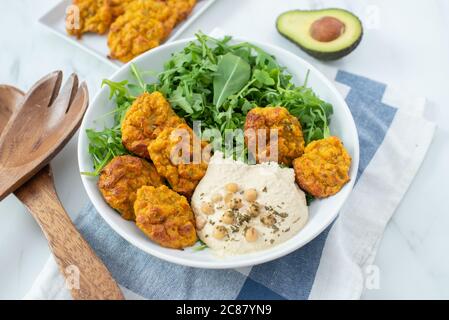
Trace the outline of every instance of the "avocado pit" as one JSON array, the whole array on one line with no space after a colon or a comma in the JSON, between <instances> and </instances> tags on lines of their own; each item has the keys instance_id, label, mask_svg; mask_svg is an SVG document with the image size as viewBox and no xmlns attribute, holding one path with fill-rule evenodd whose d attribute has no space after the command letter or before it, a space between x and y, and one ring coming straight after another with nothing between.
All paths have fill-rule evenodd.
<instances>
[{"instance_id":1,"label":"avocado pit","mask_svg":"<svg viewBox=\"0 0 449 320\"><path fill-rule=\"evenodd\" d=\"M345 29L345 24L338 19L330 16L326 16L317 20L311 25L310 30L311 37L316 40L320 42L329 42L337 39L344 33Z\"/></svg>"}]
</instances>

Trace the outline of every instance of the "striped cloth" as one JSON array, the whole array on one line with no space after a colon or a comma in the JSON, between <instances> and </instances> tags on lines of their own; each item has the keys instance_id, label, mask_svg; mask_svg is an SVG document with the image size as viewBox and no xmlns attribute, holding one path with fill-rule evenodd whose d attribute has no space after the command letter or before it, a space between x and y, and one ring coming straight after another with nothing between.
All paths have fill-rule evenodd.
<instances>
[{"instance_id":1,"label":"striped cloth","mask_svg":"<svg viewBox=\"0 0 449 320\"><path fill-rule=\"evenodd\" d=\"M76 221L77 227L109 269L124 291L127 298L166 299L358 299L377 269L372 264L385 227L418 170L433 136L435 126L423 118L425 100L398 95L387 85L348 72L327 70L327 75L333 79L345 98L353 115L360 137L360 164L355 187L334 223L307 245L285 257L254 267L235 270L207 270L180 266L157 259L139 250L124 240L105 223L91 204L87 205ZM54 261L51 257L26 298L31 299L65 299L70 297Z\"/></svg>"}]
</instances>

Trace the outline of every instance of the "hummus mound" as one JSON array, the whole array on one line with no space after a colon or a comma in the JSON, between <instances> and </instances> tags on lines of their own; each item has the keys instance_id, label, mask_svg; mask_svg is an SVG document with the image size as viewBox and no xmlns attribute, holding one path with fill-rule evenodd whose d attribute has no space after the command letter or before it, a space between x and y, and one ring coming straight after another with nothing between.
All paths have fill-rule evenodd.
<instances>
[{"instance_id":1,"label":"hummus mound","mask_svg":"<svg viewBox=\"0 0 449 320\"><path fill-rule=\"evenodd\" d=\"M304 192L295 183L294 169L288 168L282 168L276 163L263 163L255 165L248 165L242 162L231 159L224 159L222 152L216 152L211 159L206 173L193 194L191 203L197 222L197 232L200 239L219 255L237 255L267 249L286 241L298 233L304 226L308 219L308 209ZM251 201L246 198L248 192L257 193L256 201ZM238 186L237 190L230 192L229 185ZM228 200L231 195L233 200Z\"/></svg>"}]
</instances>

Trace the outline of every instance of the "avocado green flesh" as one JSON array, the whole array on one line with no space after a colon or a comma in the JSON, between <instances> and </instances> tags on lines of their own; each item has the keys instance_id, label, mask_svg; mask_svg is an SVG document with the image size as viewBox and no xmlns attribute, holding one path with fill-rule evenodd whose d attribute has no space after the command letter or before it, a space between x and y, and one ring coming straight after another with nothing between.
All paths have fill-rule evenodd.
<instances>
[{"instance_id":1,"label":"avocado green flesh","mask_svg":"<svg viewBox=\"0 0 449 320\"><path fill-rule=\"evenodd\" d=\"M321 10L315 10L309 11L295 10L286 12L280 15L277 20L277 29L281 34L293 42L310 55L322 60L334 60L342 57L348 54L354 50L360 42L363 34L363 28L359 19L351 13L342 9L325 9ZM337 19L342 22L345 26L343 33L337 39L327 42L321 42L311 37L310 29L313 23L324 17L332 17Z\"/></svg>"}]
</instances>

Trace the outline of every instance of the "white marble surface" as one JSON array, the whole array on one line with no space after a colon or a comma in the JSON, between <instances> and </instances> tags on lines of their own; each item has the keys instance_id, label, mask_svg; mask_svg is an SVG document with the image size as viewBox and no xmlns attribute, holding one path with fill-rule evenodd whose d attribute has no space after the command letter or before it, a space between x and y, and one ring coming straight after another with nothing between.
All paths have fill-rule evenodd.
<instances>
[{"instance_id":1,"label":"white marble surface","mask_svg":"<svg viewBox=\"0 0 449 320\"><path fill-rule=\"evenodd\" d=\"M199 29L208 32L217 26L234 34L279 45L307 59L319 67L319 62L308 57L296 47L278 35L274 27L275 17L283 11L296 8L345 7L357 13L365 22L365 36L359 48L350 57L328 64L396 85L400 88L428 98L430 107L428 117L439 125L436 134L423 165L391 222L388 226L375 263L380 268L380 289L365 291L363 298L371 299L432 298L449 298L449 209L446 201L449 194L449 42L449 2L442 0L395 0L337 1L219 0L184 33L189 36ZM37 24L37 18L59 0L0 0L0 82L14 85L27 90L38 78L52 70L61 69L67 74L74 72L87 81L92 98L102 79L114 71L111 67L51 34ZM10 196L0 203L0 299L19 299L26 293L48 257L49 251L45 240L39 228L24 208L14 197ZM76 155L76 139L75 137L53 161L57 190L66 209L73 217L87 201L78 173Z\"/></svg>"}]
</instances>

